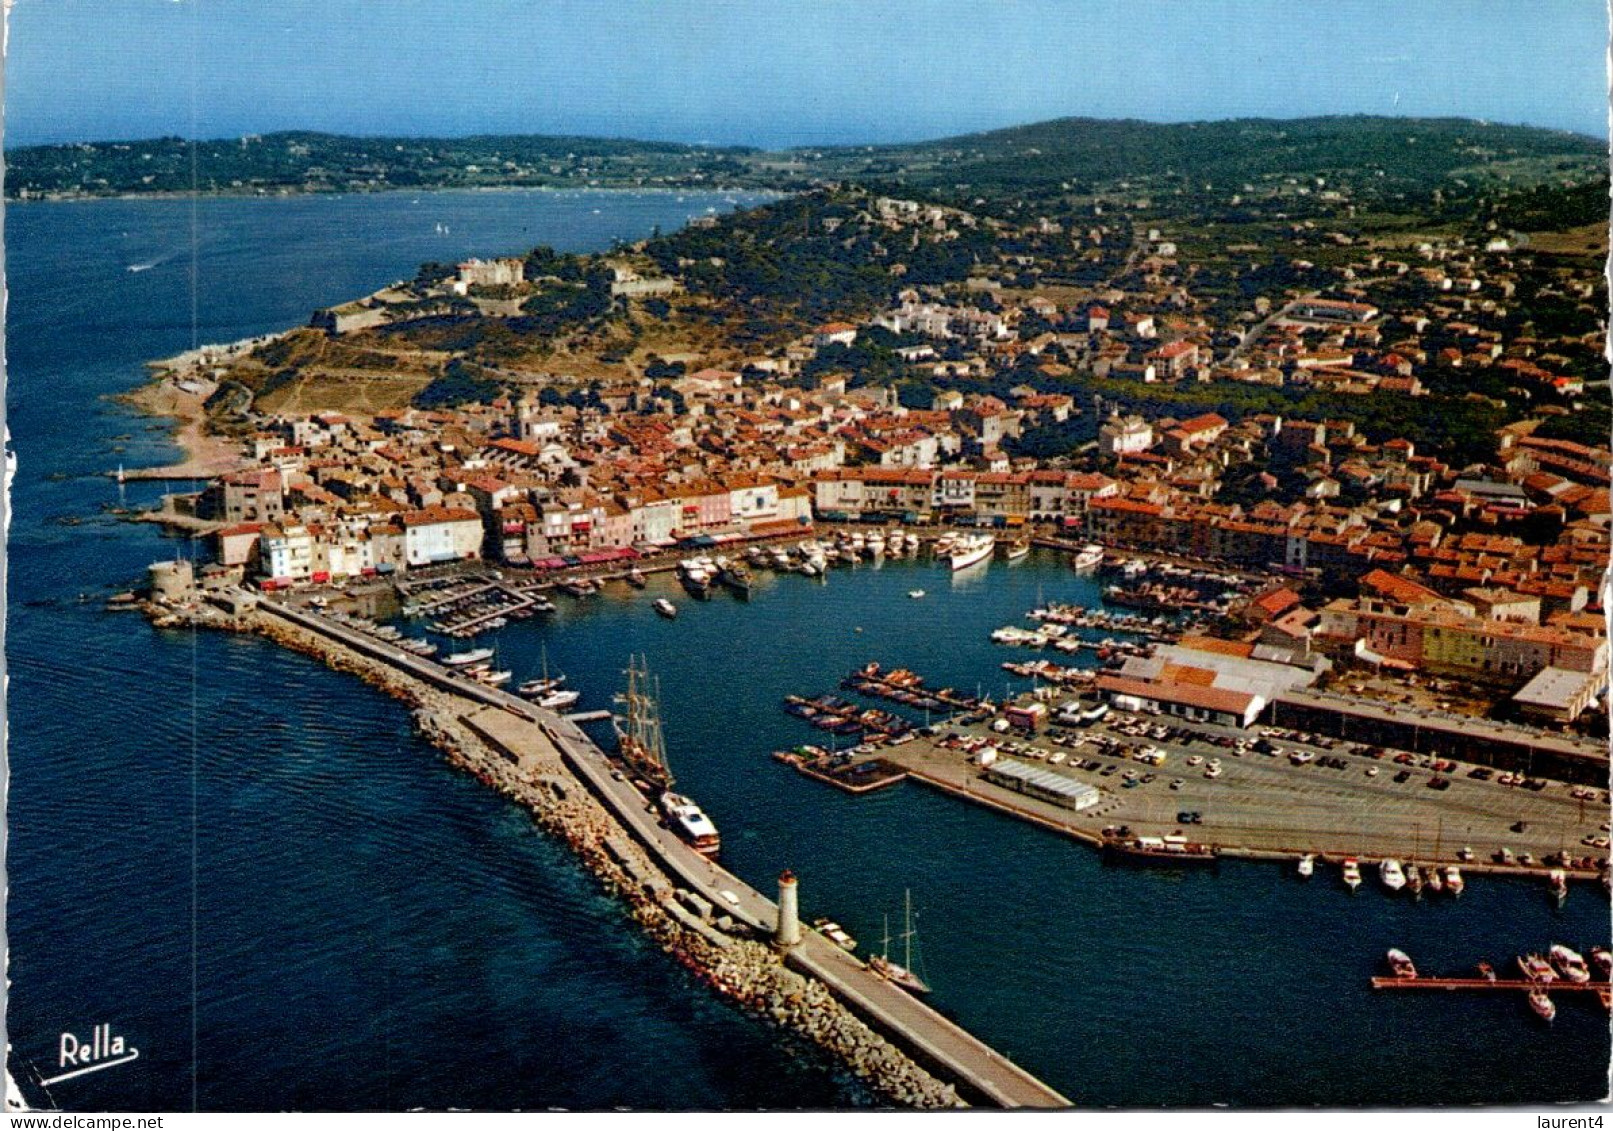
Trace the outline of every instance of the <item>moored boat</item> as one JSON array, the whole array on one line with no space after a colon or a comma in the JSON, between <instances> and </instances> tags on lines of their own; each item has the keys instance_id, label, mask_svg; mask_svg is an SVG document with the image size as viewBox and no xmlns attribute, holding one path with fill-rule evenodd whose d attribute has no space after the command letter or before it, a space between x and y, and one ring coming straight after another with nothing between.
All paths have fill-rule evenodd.
<instances>
[{"instance_id":1,"label":"moored boat","mask_svg":"<svg viewBox=\"0 0 1613 1131\"><path fill-rule=\"evenodd\" d=\"M442 662L445 666L453 668L463 668L489 660L494 656L494 650L490 648L475 648L467 651L452 653L442 658Z\"/></svg>"},{"instance_id":2,"label":"moored boat","mask_svg":"<svg viewBox=\"0 0 1613 1131\"><path fill-rule=\"evenodd\" d=\"M1606 981L1613 972L1613 952L1601 946L1591 947L1590 954L1591 961L1601 973L1602 978Z\"/></svg>"},{"instance_id":3,"label":"moored boat","mask_svg":"<svg viewBox=\"0 0 1613 1131\"><path fill-rule=\"evenodd\" d=\"M1027 537L1016 540L1007 546L1005 552L1006 561L1013 562L1021 560L1028 556L1032 547L1031 541Z\"/></svg>"},{"instance_id":4,"label":"moored boat","mask_svg":"<svg viewBox=\"0 0 1613 1131\"><path fill-rule=\"evenodd\" d=\"M676 617L678 612L677 608L671 601L664 597L660 597L655 599L652 606L657 613L665 618L672 619Z\"/></svg>"},{"instance_id":5,"label":"moored boat","mask_svg":"<svg viewBox=\"0 0 1613 1131\"><path fill-rule=\"evenodd\" d=\"M996 543L995 538L990 535L969 535L959 541L948 555L950 567L954 572L960 571L990 558Z\"/></svg>"},{"instance_id":6,"label":"moored boat","mask_svg":"<svg viewBox=\"0 0 1613 1131\"><path fill-rule=\"evenodd\" d=\"M1549 962L1538 954L1531 953L1523 956L1518 956L1516 960L1520 970L1528 980L1547 984L1555 981L1557 977L1556 971Z\"/></svg>"},{"instance_id":7,"label":"moored boat","mask_svg":"<svg viewBox=\"0 0 1613 1131\"><path fill-rule=\"evenodd\" d=\"M1392 948L1387 951L1386 957L1394 977L1404 979L1414 979L1419 975L1411 958L1403 951L1397 948Z\"/></svg>"},{"instance_id":8,"label":"moored boat","mask_svg":"<svg viewBox=\"0 0 1613 1131\"><path fill-rule=\"evenodd\" d=\"M1314 854L1305 854L1300 859L1297 867L1298 875L1302 878L1309 878L1313 875L1316 858Z\"/></svg>"},{"instance_id":9,"label":"moored boat","mask_svg":"<svg viewBox=\"0 0 1613 1131\"><path fill-rule=\"evenodd\" d=\"M826 918L818 918L813 921L813 927L836 945L849 952L855 951L857 943L853 936L837 923Z\"/></svg>"},{"instance_id":10,"label":"moored boat","mask_svg":"<svg viewBox=\"0 0 1613 1131\"><path fill-rule=\"evenodd\" d=\"M1548 1022L1552 1021L1557 1013L1555 1004L1544 990L1537 989L1529 991L1528 1000L1530 1007L1536 1015Z\"/></svg>"},{"instance_id":11,"label":"moored boat","mask_svg":"<svg viewBox=\"0 0 1613 1131\"><path fill-rule=\"evenodd\" d=\"M1566 980L1580 984L1591 981L1591 973L1584 958L1577 952L1562 944L1552 944L1548 953L1551 962Z\"/></svg>"},{"instance_id":12,"label":"moored boat","mask_svg":"<svg viewBox=\"0 0 1613 1131\"><path fill-rule=\"evenodd\" d=\"M697 804L684 795L668 790L661 795L660 806L670 828L682 839L702 855L713 857L720 852L720 836L715 825Z\"/></svg>"},{"instance_id":13,"label":"moored boat","mask_svg":"<svg viewBox=\"0 0 1613 1131\"><path fill-rule=\"evenodd\" d=\"M1353 892L1358 889L1362 881L1358 859L1351 857L1345 859L1342 863L1341 877L1346 886Z\"/></svg>"},{"instance_id":14,"label":"moored boat","mask_svg":"<svg viewBox=\"0 0 1613 1131\"><path fill-rule=\"evenodd\" d=\"M1071 568L1079 572L1089 572L1096 569L1102 564L1104 556L1104 550L1102 546L1097 544L1088 544L1075 554L1070 561Z\"/></svg>"},{"instance_id":15,"label":"moored boat","mask_svg":"<svg viewBox=\"0 0 1613 1131\"><path fill-rule=\"evenodd\" d=\"M916 933L912 924L911 891L905 893L905 928L901 936L904 942L904 964L898 964L889 958L890 937L887 917L882 942L882 953L871 957L868 962L869 970L903 989L915 994L926 994L931 992L931 988L914 970L912 941Z\"/></svg>"},{"instance_id":16,"label":"moored boat","mask_svg":"<svg viewBox=\"0 0 1613 1131\"><path fill-rule=\"evenodd\" d=\"M1445 886L1453 896L1460 897L1465 887L1465 881L1458 866L1453 864L1446 867L1445 872Z\"/></svg>"},{"instance_id":17,"label":"moored boat","mask_svg":"<svg viewBox=\"0 0 1613 1131\"><path fill-rule=\"evenodd\" d=\"M1406 886L1406 877L1399 860L1385 859L1380 864L1380 879L1384 886L1391 892L1397 892Z\"/></svg>"},{"instance_id":18,"label":"moored boat","mask_svg":"<svg viewBox=\"0 0 1613 1131\"><path fill-rule=\"evenodd\" d=\"M572 689L556 689L548 692L537 698L536 702L540 707L551 710L560 710L573 705L580 699L580 692Z\"/></svg>"}]
</instances>

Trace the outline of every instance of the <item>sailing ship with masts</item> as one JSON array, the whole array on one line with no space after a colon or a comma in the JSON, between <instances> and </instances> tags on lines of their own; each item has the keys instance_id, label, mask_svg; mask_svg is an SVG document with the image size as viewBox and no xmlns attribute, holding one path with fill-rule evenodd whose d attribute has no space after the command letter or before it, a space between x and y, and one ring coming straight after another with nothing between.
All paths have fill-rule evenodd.
<instances>
[{"instance_id":1,"label":"sailing ship with masts","mask_svg":"<svg viewBox=\"0 0 1613 1131\"><path fill-rule=\"evenodd\" d=\"M904 929L900 936L904 944L903 963L899 965L890 959L890 937L888 917L884 921L881 953L870 958L867 965L869 970L903 989L915 994L926 994L931 992L931 987L914 971L913 942L916 933L913 924L911 893L909 889L905 894L904 917Z\"/></svg>"},{"instance_id":2,"label":"sailing ship with masts","mask_svg":"<svg viewBox=\"0 0 1613 1131\"><path fill-rule=\"evenodd\" d=\"M715 857L720 850L720 836L715 825L693 800L673 790L674 780L667 760L659 708L659 680L649 674L646 660L630 657L626 692L615 698L625 709L625 716L614 716L619 756L630 774L657 796L657 802L669 828L702 855Z\"/></svg>"}]
</instances>

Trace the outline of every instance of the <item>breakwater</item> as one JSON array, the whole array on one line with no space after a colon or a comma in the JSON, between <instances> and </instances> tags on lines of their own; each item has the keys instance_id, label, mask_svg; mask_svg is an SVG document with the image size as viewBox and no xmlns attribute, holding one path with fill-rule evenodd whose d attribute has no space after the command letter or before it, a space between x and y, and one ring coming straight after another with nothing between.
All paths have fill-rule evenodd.
<instances>
[{"instance_id":1,"label":"breakwater","mask_svg":"<svg viewBox=\"0 0 1613 1131\"><path fill-rule=\"evenodd\" d=\"M707 922L678 902L675 887L651 857L566 766L556 750L509 749L496 737L507 724L499 708L468 700L285 619L259 610L234 615L202 602L184 609L146 606L154 623L168 628L183 625L257 634L349 674L412 706L415 727L454 764L522 806L542 828L567 845L655 943L714 990L830 1054L881 1097L901 1106L930 1109L963 1106L955 1086L941 1081L856 1015L820 980L788 968L768 944Z\"/></svg>"}]
</instances>

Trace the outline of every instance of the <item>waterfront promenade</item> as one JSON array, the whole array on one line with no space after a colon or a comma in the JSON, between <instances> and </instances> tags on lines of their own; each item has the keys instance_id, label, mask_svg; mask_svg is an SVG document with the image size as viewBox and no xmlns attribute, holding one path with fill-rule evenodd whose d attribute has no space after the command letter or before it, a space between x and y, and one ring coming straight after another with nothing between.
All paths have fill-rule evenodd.
<instances>
[{"instance_id":1,"label":"waterfront promenade","mask_svg":"<svg viewBox=\"0 0 1613 1131\"><path fill-rule=\"evenodd\" d=\"M479 683L386 642L273 600L262 600L259 610L397 669L465 702L461 716L480 734L503 749L521 771L535 775L564 764L647 851L672 883L706 899L716 913L729 915L759 934L770 935L777 920L777 904L716 864L699 855L663 825L649 799L613 767L607 757L575 723L516 696ZM955 1085L966 1099L1002 1107L1058 1107L1070 1104L1063 1096L909 994L868 970L861 962L809 928L802 927L802 942L783 957L787 965L817 979L863 1020L927 1068Z\"/></svg>"}]
</instances>

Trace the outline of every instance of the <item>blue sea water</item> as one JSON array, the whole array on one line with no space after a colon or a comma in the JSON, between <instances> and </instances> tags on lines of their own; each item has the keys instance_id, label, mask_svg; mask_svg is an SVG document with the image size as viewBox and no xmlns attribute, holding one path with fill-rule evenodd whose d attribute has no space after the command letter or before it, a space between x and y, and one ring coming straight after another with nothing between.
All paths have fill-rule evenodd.
<instances>
[{"instance_id":1,"label":"blue sea water","mask_svg":"<svg viewBox=\"0 0 1613 1131\"><path fill-rule=\"evenodd\" d=\"M524 192L28 205L6 209L9 288L7 416L20 463L13 492L7 653L11 765L8 932L12 1069L22 1081L58 1074L59 1033L107 1024L140 1050L140 1060L53 1086L47 1099L65 1108L825 1108L869 1098L826 1064L764 1024L721 1003L641 938L567 853L410 733L405 709L349 678L260 641L153 629L99 601L180 547L152 528L114 520L100 509L120 501L108 468L168 462L174 455L162 425L105 398L139 383L144 360L305 321L312 309L407 276L419 261L514 251L538 243L598 249L730 204L692 195ZM920 562L837 572L827 584L768 577L747 605L724 596L700 605L653 581L649 595L614 590L579 603L566 599L550 622L516 624L498 635L501 663L534 675L546 660L604 708L630 652L645 653L663 684L670 759L724 832L725 862L764 891L784 866L800 873L807 914L832 914L866 943L910 887L936 1004L1084 1106L1539 1103L1602 1096L1609 1057L1606 1019L1586 1003L1566 999L1548 1030L1511 999L1374 994L1366 986L1385 948L1400 945L1429 969L1457 969L1556 941L1589 946L1608 937L1608 900L1583 888L1556 910L1539 886L1475 877L1461 902L1354 897L1322 879L1306 886L1275 866L1225 863L1215 874L1108 869L1086 848L911 785L856 800L805 780L770 760L816 734L777 710L785 693L824 691L868 658L909 666L947 683L1001 691L1003 654L985 633L1041 599L1092 600L1091 584L1040 557L958 582ZM683 608L675 623L653 616L647 598L665 590ZM158 488L131 484L121 500L141 504Z\"/></svg>"}]
</instances>

